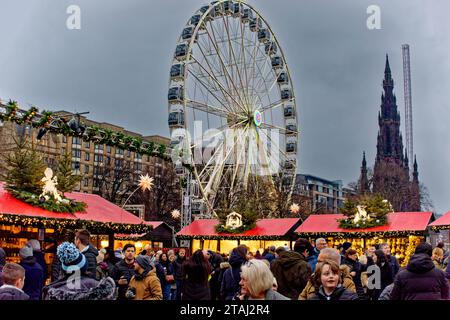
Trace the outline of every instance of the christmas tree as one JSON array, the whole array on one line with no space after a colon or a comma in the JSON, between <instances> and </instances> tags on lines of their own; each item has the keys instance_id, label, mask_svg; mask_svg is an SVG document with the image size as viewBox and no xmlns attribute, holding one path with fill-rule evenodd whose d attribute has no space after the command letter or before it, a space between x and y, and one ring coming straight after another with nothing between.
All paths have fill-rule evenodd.
<instances>
[{"instance_id":1,"label":"christmas tree","mask_svg":"<svg viewBox=\"0 0 450 320\"><path fill-rule=\"evenodd\" d=\"M7 189L20 190L32 193L40 193L42 184L41 180L44 174L46 167L41 156L36 149L35 146L27 141L26 136L22 136L17 139L14 139L16 146L12 153L9 154L6 158L7 173L5 178Z\"/></svg>"},{"instance_id":2,"label":"christmas tree","mask_svg":"<svg viewBox=\"0 0 450 320\"><path fill-rule=\"evenodd\" d=\"M69 192L73 190L77 184L81 181L82 177L81 175L77 175L73 172L72 167L72 162L70 153L66 153L60 157L57 168L56 173L58 185L57 186L58 190L62 192L63 197L65 192Z\"/></svg>"}]
</instances>

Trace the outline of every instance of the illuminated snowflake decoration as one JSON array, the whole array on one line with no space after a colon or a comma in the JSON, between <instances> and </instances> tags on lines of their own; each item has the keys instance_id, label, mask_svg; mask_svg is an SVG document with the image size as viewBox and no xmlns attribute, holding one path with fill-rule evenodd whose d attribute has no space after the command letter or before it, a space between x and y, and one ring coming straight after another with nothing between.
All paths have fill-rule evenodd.
<instances>
[{"instance_id":1,"label":"illuminated snowflake decoration","mask_svg":"<svg viewBox=\"0 0 450 320\"><path fill-rule=\"evenodd\" d=\"M300 208L298 204L294 203L290 206L290 212L294 214L297 214L300 210Z\"/></svg>"},{"instance_id":2,"label":"illuminated snowflake decoration","mask_svg":"<svg viewBox=\"0 0 450 320\"><path fill-rule=\"evenodd\" d=\"M149 190L154 186L153 181L154 179L148 176L148 174L144 175L146 176L141 175L140 178L139 183L139 187L143 190L141 191Z\"/></svg>"},{"instance_id":3,"label":"illuminated snowflake decoration","mask_svg":"<svg viewBox=\"0 0 450 320\"><path fill-rule=\"evenodd\" d=\"M172 218L175 219L179 219L181 215L180 211L176 209L172 211L171 214Z\"/></svg>"}]
</instances>

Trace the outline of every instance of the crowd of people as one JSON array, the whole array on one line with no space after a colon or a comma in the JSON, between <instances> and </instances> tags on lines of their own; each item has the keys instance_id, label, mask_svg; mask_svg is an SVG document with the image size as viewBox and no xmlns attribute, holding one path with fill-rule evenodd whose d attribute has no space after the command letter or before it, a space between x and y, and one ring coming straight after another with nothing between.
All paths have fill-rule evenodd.
<instances>
[{"instance_id":1,"label":"crowd of people","mask_svg":"<svg viewBox=\"0 0 450 320\"><path fill-rule=\"evenodd\" d=\"M137 254L134 244L127 244L119 251L108 248L97 250L90 242L90 233L86 230L78 230L74 235L67 235L59 246L51 266L47 266L39 241L32 239L19 251L21 260L19 264L5 262L5 251L0 248L0 300L183 300L187 301L208 300L443 300L449 299L450 266L448 262L449 254L441 243L435 248L425 242L418 244L406 267L401 268L395 256L391 254L388 243L383 243L376 247L369 247L361 257L349 242L343 243L339 250L328 247L326 239L318 238L313 244L301 238L296 241L292 250L287 247L269 247L262 253L258 251L254 254L244 244L232 249L228 256L209 250L197 250L188 257L185 248L166 252L153 250L149 245Z\"/></svg>"}]
</instances>

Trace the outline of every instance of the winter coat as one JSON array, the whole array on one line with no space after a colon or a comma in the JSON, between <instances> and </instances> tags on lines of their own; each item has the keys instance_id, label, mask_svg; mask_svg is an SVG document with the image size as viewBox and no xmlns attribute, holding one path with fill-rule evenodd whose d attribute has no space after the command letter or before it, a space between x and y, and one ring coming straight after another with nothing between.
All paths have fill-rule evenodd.
<instances>
[{"instance_id":1,"label":"winter coat","mask_svg":"<svg viewBox=\"0 0 450 320\"><path fill-rule=\"evenodd\" d=\"M97 281L89 277L85 276L78 277L77 279L72 279L66 276L66 277L44 288L43 299L46 300L115 300L116 296L116 286L113 279L109 277L105 278L100 281ZM80 286L76 289L71 289L70 286L76 286Z\"/></svg>"},{"instance_id":2,"label":"winter coat","mask_svg":"<svg viewBox=\"0 0 450 320\"><path fill-rule=\"evenodd\" d=\"M392 284L388 285L382 292L379 297L378 300L389 300L391 299L391 295L394 284L393 282Z\"/></svg>"},{"instance_id":3,"label":"winter coat","mask_svg":"<svg viewBox=\"0 0 450 320\"><path fill-rule=\"evenodd\" d=\"M0 287L0 301L3 300L29 300L29 296L22 290L10 285L4 285Z\"/></svg>"},{"instance_id":4,"label":"winter coat","mask_svg":"<svg viewBox=\"0 0 450 320\"><path fill-rule=\"evenodd\" d=\"M237 252L233 251L232 252L229 258L229 263L231 268L225 271L222 278L220 292L220 296L226 300L232 300L236 294L240 291L240 284L239 286L241 268L242 264L246 262L245 257L240 256Z\"/></svg>"},{"instance_id":5,"label":"winter coat","mask_svg":"<svg viewBox=\"0 0 450 320\"><path fill-rule=\"evenodd\" d=\"M342 272L342 287L353 293L356 293L356 287L354 283L353 278L348 272L348 268L340 268ZM303 291L301 293L298 298L298 300L310 300L316 293L316 288L313 284L311 280L309 280Z\"/></svg>"},{"instance_id":6,"label":"winter coat","mask_svg":"<svg viewBox=\"0 0 450 320\"><path fill-rule=\"evenodd\" d=\"M97 261L98 251L95 247L90 244L85 248L84 248L82 252L81 252L85 257L87 261L88 266L87 268L86 275L94 279L96 279L97 269Z\"/></svg>"},{"instance_id":7,"label":"winter coat","mask_svg":"<svg viewBox=\"0 0 450 320\"><path fill-rule=\"evenodd\" d=\"M297 299L299 295L305 287L311 275L311 268L306 259L302 254L292 251L284 251L279 254L279 258L272 263L271 270L278 283L278 292L292 299Z\"/></svg>"},{"instance_id":8,"label":"winter coat","mask_svg":"<svg viewBox=\"0 0 450 320\"><path fill-rule=\"evenodd\" d=\"M182 290L182 300L192 301L203 300L211 300L208 278L211 270L209 268L206 275L201 266L191 266L190 264L186 263L183 268L184 281L184 285Z\"/></svg>"},{"instance_id":9,"label":"winter coat","mask_svg":"<svg viewBox=\"0 0 450 320\"><path fill-rule=\"evenodd\" d=\"M450 281L450 263L448 263L445 273L446 278Z\"/></svg>"},{"instance_id":10,"label":"winter coat","mask_svg":"<svg viewBox=\"0 0 450 320\"><path fill-rule=\"evenodd\" d=\"M6 263L5 259L6 257L6 253L0 246L0 286L4 285L3 284L2 269L5 263Z\"/></svg>"},{"instance_id":11,"label":"winter coat","mask_svg":"<svg viewBox=\"0 0 450 320\"><path fill-rule=\"evenodd\" d=\"M392 268L391 264L389 262L385 263L381 266L379 266L380 270L381 278L381 284L380 289L368 289L368 296L373 300L378 300L379 297L384 289L389 285L393 283L394 278L392 274ZM368 273L367 276L369 277L372 275Z\"/></svg>"},{"instance_id":12,"label":"winter coat","mask_svg":"<svg viewBox=\"0 0 450 320\"><path fill-rule=\"evenodd\" d=\"M49 275L47 263L46 263L44 254L42 251L38 250L34 251L33 250L33 255L35 258L37 263L42 267L43 273L43 286L45 286L45 283Z\"/></svg>"},{"instance_id":13,"label":"winter coat","mask_svg":"<svg viewBox=\"0 0 450 320\"><path fill-rule=\"evenodd\" d=\"M168 282L166 279L166 275L174 275L174 264L169 261L165 261L167 262L160 262L156 263L155 267L156 269L156 274L160 281L161 285L161 287L163 287L169 284L171 284L174 282Z\"/></svg>"},{"instance_id":14,"label":"winter coat","mask_svg":"<svg viewBox=\"0 0 450 320\"><path fill-rule=\"evenodd\" d=\"M177 256L174 262L173 263L175 280L179 281L183 280L183 269L182 271L183 264L186 260L186 257L181 258L180 256Z\"/></svg>"},{"instance_id":15,"label":"winter coat","mask_svg":"<svg viewBox=\"0 0 450 320\"><path fill-rule=\"evenodd\" d=\"M121 277L124 277L127 281L127 283L129 283L131 279L135 274L134 265L134 260L132 264L127 264L124 259L118 262L115 266L113 274L113 278L115 281L117 288L118 286L119 299L125 299L125 294L127 290L128 284L126 285L119 285L118 282Z\"/></svg>"},{"instance_id":16,"label":"winter coat","mask_svg":"<svg viewBox=\"0 0 450 320\"><path fill-rule=\"evenodd\" d=\"M115 267L114 264L113 264L109 262L102 262L98 264L96 270L96 279L99 280L100 280L109 276L109 277L113 277L114 275L114 271Z\"/></svg>"},{"instance_id":17,"label":"winter coat","mask_svg":"<svg viewBox=\"0 0 450 320\"><path fill-rule=\"evenodd\" d=\"M357 292L359 298L361 299L365 298L365 294L362 283L361 278L361 271L362 267L360 263L351 259L345 258L341 263L348 266L349 268L349 273L354 272L356 273L355 276L352 276L353 281L355 285L356 290L356 294Z\"/></svg>"},{"instance_id":18,"label":"winter coat","mask_svg":"<svg viewBox=\"0 0 450 320\"><path fill-rule=\"evenodd\" d=\"M61 267L61 262L57 255L55 254L53 258L52 264L51 267L51 283L59 280L65 276Z\"/></svg>"},{"instance_id":19,"label":"winter coat","mask_svg":"<svg viewBox=\"0 0 450 320\"><path fill-rule=\"evenodd\" d=\"M398 261L395 256L391 255L388 256L388 257L392 270L392 275L394 279L400 269L400 265L399 265Z\"/></svg>"},{"instance_id":20,"label":"winter coat","mask_svg":"<svg viewBox=\"0 0 450 320\"><path fill-rule=\"evenodd\" d=\"M289 298L284 296L276 291L273 291L272 289L268 289L270 290L267 290L264 300L269 300L273 301L282 300L290 300ZM244 300L254 300L250 297L244 297Z\"/></svg>"},{"instance_id":21,"label":"winter coat","mask_svg":"<svg viewBox=\"0 0 450 320\"><path fill-rule=\"evenodd\" d=\"M309 300L323 300L327 301L346 300L358 300L358 296L354 293L347 290L343 287L341 286L336 288L330 296L326 295L324 291L322 286L321 285L318 292Z\"/></svg>"},{"instance_id":22,"label":"winter coat","mask_svg":"<svg viewBox=\"0 0 450 320\"><path fill-rule=\"evenodd\" d=\"M263 259L265 259L269 261L270 264L275 258L275 255L271 252L269 251L267 254L263 255Z\"/></svg>"},{"instance_id":23,"label":"winter coat","mask_svg":"<svg viewBox=\"0 0 450 320\"><path fill-rule=\"evenodd\" d=\"M400 270L394 282L394 286L391 295L391 300L445 300L449 298L449 285L447 280L443 271L435 268L430 256L424 253L412 255L406 268Z\"/></svg>"},{"instance_id":24,"label":"winter coat","mask_svg":"<svg viewBox=\"0 0 450 320\"><path fill-rule=\"evenodd\" d=\"M162 300L163 298L161 286L160 282L156 274L156 269L152 267L152 270L145 275L142 280L137 280L136 275L132 277L131 282L130 280L129 288L135 288L136 292L135 297L131 300Z\"/></svg>"},{"instance_id":25,"label":"winter coat","mask_svg":"<svg viewBox=\"0 0 450 320\"><path fill-rule=\"evenodd\" d=\"M20 264L25 270L25 281L24 286L22 290L28 295L30 300L40 300L41 295L44 282L43 280L44 272L41 266L36 261L35 257L28 257L25 259L21 260Z\"/></svg>"},{"instance_id":26,"label":"winter coat","mask_svg":"<svg viewBox=\"0 0 450 320\"><path fill-rule=\"evenodd\" d=\"M223 257L219 254L214 252L209 261L210 261L212 268L212 273L211 277L210 282L217 282L219 277L220 271L220 265L223 261Z\"/></svg>"},{"instance_id":27,"label":"winter coat","mask_svg":"<svg viewBox=\"0 0 450 320\"><path fill-rule=\"evenodd\" d=\"M311 268L312 272L316 271L315 270L316 264L317 266L318 257L320 253L320 251L315 248L314 247L313 252L310 256L309 255L307 260Z\"/></svg>"}]
</instances>

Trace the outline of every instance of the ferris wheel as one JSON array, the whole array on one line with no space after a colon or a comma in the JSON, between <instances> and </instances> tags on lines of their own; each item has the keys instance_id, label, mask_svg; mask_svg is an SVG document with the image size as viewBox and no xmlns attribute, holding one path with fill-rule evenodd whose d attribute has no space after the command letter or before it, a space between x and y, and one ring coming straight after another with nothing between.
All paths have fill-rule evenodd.
<instances>
[{"instance_id":1,"label":"ferris wheel","mask_svg":"<svg viewBox=\"0 0 450 320\"><path fill-rule=\"evenodd\" d=\"M294 90L287 63L278 40L269 25L259 12L250 5L241 1L214 1L196 11L187 22L178 40L174 53L171 67L168 94L168 122L171 133L171 147L178 174L189 178L187 194L192 202L192 212L210 216L218 207L231 206L237 197L257 183L265 183L263 188L255 189L251 192L268 192L270 188L282 188L290 196L293 189L297 164L298 140L298 118ZM193 169L190 173L183 168L182 163L190 163Z\"/></svg>"}]
</instances>

